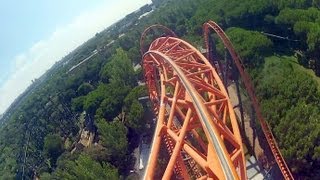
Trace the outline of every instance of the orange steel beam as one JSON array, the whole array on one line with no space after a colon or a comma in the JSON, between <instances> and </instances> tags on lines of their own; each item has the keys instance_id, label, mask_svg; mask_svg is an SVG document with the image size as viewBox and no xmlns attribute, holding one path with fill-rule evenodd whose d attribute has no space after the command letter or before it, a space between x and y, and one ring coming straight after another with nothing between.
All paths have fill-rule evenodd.
<instances>
[{"instance_id":1,"label":"orange steel beam","mask_svg":"<svg viewBox=\"0 0 320 180\"><path fill-rule=\"evenodd\" d=\"M153 105L155 113L158 117L157 123L148 163L145 174L144 179L153 179L156 171L159 157L159 151L161 151L161 141L166 144L170 156L168 163L162 176L163 179L170 179L173 174L179 178L188 179L194 178L192 170L197 169L197 178L222 179L246 179L245 162L241 138L237 121L226 90L218 74L205 57L195 48L188 43L175 37L169 36L158 38L152 42L148 50L143 56L143 66L146 83L149 93L150 99ZM142 53L145 37L141 37ZM143 36L147 36L144 31Z\"/></svg>"},{"instance_id":2,"label":"orange steel beam","mask_svg":"<svg viewBox=\"0 0 320 180\"><path fill-rule=\"evenodd\" d=\"M153 30L162 29L160 30L164 31L165 35L173 37L177 37L175 33L170 29L165 26L158 24L154 24L156 25L152 25L145 29L141 36L140 41L140 52L142 55L146 52L145 41L146 38L148 33L149 33Z\"/></svg>"},{"instance_id":3,"label":"orange steel beam","mask_svg":"<svg viewBox=\"0 0 320 180\"><path fill-rule=\"evenodd\" d=\"M274 137L270 128L268 124L264 119L261 112L259 103L255 95L253 84L249 75L246 71L240 57L235 50L231 42L227 36L221 28L213 21L209 21L203 25L205 43L206 45L206 49L209 51L210 47L209 46L209 41L210 29L214 30L228 50L240 74L242 80L248 93L258 118L264 134L275 159L285 179L294 179L281 153ZM206 56L209 58L209 52Z\"/></svg>"}]
</instances>

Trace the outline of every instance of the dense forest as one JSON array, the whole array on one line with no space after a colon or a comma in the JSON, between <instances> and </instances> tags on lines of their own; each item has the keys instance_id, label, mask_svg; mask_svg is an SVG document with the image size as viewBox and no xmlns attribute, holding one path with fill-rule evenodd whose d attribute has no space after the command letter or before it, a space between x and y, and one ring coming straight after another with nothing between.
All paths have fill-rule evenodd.
<instances>
[{"instance_id":1,"label":"dense forest","mask_svg":"<svg viewBox=\"0 0 320 180\"><path fill-rule=\"evenodd\" d=\"M169 0L157 1L157 8L150 14L139 19L133 13L126 17L126 21L99 33L65 57L46 73L46 78L27 95L0 128L0 179L32 179L36 177L43 179L109 179L130 178L130 172L133 168L135 161L132 152L138 146L141 136L145 134L152 134L152 120L144 117L149 105L139 102L139 98L147 95L146 88L138 82L143 81L141 68L134 68L142 60L139 51L139 37L147 26L158 23L165 25L173 30L181 37L197 47L203 46L202 35L202 24L210 19L216 21L227 33L243 60L254 81L257 93L265 118L269 122L283 154L295 177L306 179L320 179L320 173L320 19L320 0L244 0L240 2L236 0ZM86 130L94 134L93 144L87 147L79 147L80 133ZM96 50L100 51L87 62L73 71L68 70Z\"/></svg>"}]
</instances>

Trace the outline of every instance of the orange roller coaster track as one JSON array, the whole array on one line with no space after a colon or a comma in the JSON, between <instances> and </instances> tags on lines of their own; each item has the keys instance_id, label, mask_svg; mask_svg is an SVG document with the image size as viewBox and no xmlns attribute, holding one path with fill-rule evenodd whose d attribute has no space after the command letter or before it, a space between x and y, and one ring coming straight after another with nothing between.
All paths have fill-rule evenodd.
<instances>
[{"instance_id":1,"label":"orange roller coaster track","mask_svg":"<svg viewBox=\"0 0 320 180\"><path fill-rule=\"evenodd\" d=\"M240 134L236 118L225 88L218 75L206 58L197 50L185 41L174 37L160 37L151 44L149 50L143 55L143 66L145 73L146 82L149 89L150 99L154 106L158 119L154 138L145 177L147 179L153 178L160 148L161 141L165 142L170 155L169 161L163 175L163 179L170 179L173 173L188 180L190 169L196 168L198 172L193 172L197 178L234 179L246 179L243 148Z\"/></svg>"},{"instance_id":2,"label":"orange roller coaster track","mask_svg":"<svg viewBox=\"0 0 320 180\"><path fill-rule=\"evenodd\" d=\"M240 57L234 49L232 43L222 29L218 26L219 25L211 20L203 25L204 35L205 42L207 50L209 50L209 40L210 30L214 30L222 41L224 45L228 50L240 74L242 80L250 98L254 109L256 113L264 134L273 155L285 179L294 179L282 155L270 128L268 124L264 119L261 112L259 103L255 95L254 88L251 79L249 75L246 71ZM210 58L208 52L207 57Z\"/></svg>"},{"instance_id":3,"label":"orange roller coaster track","mask_svg":"<svg viewBox=\"0 0 320 180\"><path fill-rule=\"evenodd\" d=\"M155 132L148 163L144 177L144 179L154 179L159 167L158 163L160 151L166 149L169 155L167 163L163 169L162 179L170 179L174 176L178 179L247 179L244 155L240 133L237 120L226 90L217 72L206 58L195 48L188 43L176 37L173 31L161 25L155 25L148 28L144 31L140 41L141 49L141 53L143 53L143 66L146 84L148 88L150 100L153 106L154 111L158 118L156 124ZM232 45L227 37L219 27L215 23L210 21L204 25L205 38L208 38L210 28L214 29L230 52L235 63L241 67L244 73L244 69L238 55L233 51ZM145 49L145 40L148 32L152 29L158 27L165 31L166 35L155 39L150 45L147 51ZM288 177L292 177L280 153L272 136L273 144L278 150L278 157L282 158L282 167L287 168ZM249 91L253 92L253 87L248 85ZM241 77L248 78L248 75L241 74ZM256 97L252 100L257 103ZM254 98L254 93L250 93ZM249 85L251 85L249 78Z\"/></svg>"}]
</instances>

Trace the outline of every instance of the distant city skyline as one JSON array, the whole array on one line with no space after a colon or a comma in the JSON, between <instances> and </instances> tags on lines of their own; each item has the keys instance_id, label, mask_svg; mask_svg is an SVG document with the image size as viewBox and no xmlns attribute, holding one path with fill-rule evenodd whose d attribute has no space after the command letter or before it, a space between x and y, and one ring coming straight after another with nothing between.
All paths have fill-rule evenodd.
<instances>
[{"instance_id":1,"label":"distant city skyline","mask_svg":"<svg viewBox=\"0 0 320 180\"><path fill-rule=\"evenodd\" d=\"M31 80L39 77L55 63L74 49L93 36L117 21L146 4L150 4L152 0L138 0L134 1L124 0L101 0L91 1L79 0L61 1L63 0L51 1L47 0L43 1L38 0L24 1L13 0L0 3L0 21L4 24L0 31L0 102L0 115L4 112L14 100L20 94L31 84Z\"/></svg>"}]
</instances>

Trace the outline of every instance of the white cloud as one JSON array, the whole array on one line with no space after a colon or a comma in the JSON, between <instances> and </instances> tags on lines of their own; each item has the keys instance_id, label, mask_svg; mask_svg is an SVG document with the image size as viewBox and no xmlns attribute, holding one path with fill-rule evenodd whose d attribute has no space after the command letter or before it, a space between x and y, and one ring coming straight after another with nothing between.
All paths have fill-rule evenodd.
<instances>
[{"instance_id":1,"label":"white cloud","mask_svg":"<svg viewBox=\"0 0 320 180\"><path fill-rule=\"evenodd\" d=\"M127 14L137 9L143 5L150 2L150 0L139 0L133 1L119 0L110 6L110 1L104 3L98 8L84 13L75 18L72 22L62 27L57 28L53 34L48 38L35 43L30 49L23 53L16 56L14 60L14 73L4 82L0 88L0 114L4 112L7 107L13 102L15 98L25 90L30 84L32 80L39 77L57 61L81 44L90 38L96 34L94 33L101 31Z\"/></svg>"},{"instance_id":2,"label":"white cloud","mask_svg":"<svg viewBox=\"0 0 320 180\"><path fill-rule=\"evenodd\" d=\"M23 54L16 56L15 61L14 69L18 69L20 67L24 66L27 62L26 56Z\"/></svg>"}]
</instances>

